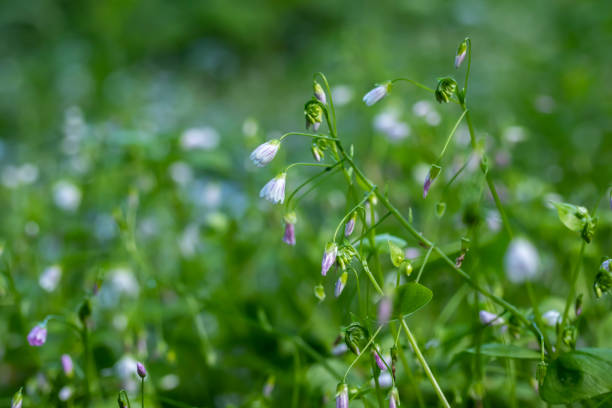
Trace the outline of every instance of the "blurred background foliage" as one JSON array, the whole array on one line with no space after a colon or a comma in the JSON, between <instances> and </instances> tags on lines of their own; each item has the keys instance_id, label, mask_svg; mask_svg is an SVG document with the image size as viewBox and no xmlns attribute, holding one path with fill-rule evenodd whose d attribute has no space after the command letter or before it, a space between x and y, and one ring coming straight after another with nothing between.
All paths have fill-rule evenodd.
<instances>
[{"instance_id":1,"label":"blurred background foliage","mask_svg":"<svg viewBox=\"0 0 612 408\"><path fill-rule=\"evenodd\" d=\"M360 99L376 82L401 76L413 78L433 87L440 76L454 75L453 61L458 43L468 34L474 45L469 101L477 132L493 160L492 171L517 233L527 236L540 252L541 268L535 287L544 308L561 308L580 240L562 225L546 203L551 198L595 208L599 201L600 226L592 244L588 246L578 290L586 295L578 345L612 348L611 299L594 300L590 286L602 256L612 255L611 212L600 198L612 180L612 52L612 3L556 1L338 1L93 1L11 0L0 3L0 237L4 240L3 269L13 274L16 292L4 273L0 281L0 394L5 407L16 389L25 384L30 406L71 406L58 398L58 389L72 383L79 399L79 377L71 381L60 374L59 354L71 353L79 366L82 349L77 337L52 321L46 346L29 348L24 335L49 313L74 317L77 307L99 278L104 283L94 300L92 345L97 373L94 406L112 406L121 386L136 396L133 360L144 360L150 372L149 406L173 406L171 400L202 407L284 405L299 391L298 406L332 406L336 383L314 359L296 347L295 334L342 371L351 358L330 356L335 340L356 306L354 281L337 301L332 295L333 278L326 282L328 298L321 304L313 295L322 251L346 206L344 181L338 174L299 203L296 248L282 244L282 212L257 198L260 187L289 161L310 161L307 140L289 139L273 163L258 173L247 159L249 151L268 138L303 127L303 103L312 96L312 73L323 70L329 79L337 106L339 133L345 144L354 144L356 159L404 212L412 208L417 227L440 244L452 244L468 233L478 237L478 247L471 250L463 266L477 279L522 308L530 307L522 287L506 281L502 260L508 244L476 163L446 190L442 181L434 185L427 200L421 199L423 178L460 113L456 105L437 105L429 93L398 83L383 102L367 109ZM461 350L500 334L474 327L476 312L484 307L446 266L432 262L422 282L434 291L434 301L410 319L412 326L453 405L472 406L481 392L487 407L509 404L503 361L487 360L482 382L469 360L453 359ZM462 126L444 161L444 181L470 157L467 130ZM534 363L519 363L517 396L522 406L542 406L533 385ZM426 403L435 406L435 396L417 364L411 360ZM289 172L288 186L296 186L314 172L309 169ZM417 399L406 381L400 387L402 402L410 407ZM262 398L264 384L273 375L277 385L269 398ZM390 219L383 224L384 231L408 239ZM367 367L349 377L357 384L368 381ZM438 219L434 208L437 201L446 201L446 213ZM470 231L465 220L482 220ZM383 266L393 275L391 263L383 257Z\"/></svg>"}]
</instances>

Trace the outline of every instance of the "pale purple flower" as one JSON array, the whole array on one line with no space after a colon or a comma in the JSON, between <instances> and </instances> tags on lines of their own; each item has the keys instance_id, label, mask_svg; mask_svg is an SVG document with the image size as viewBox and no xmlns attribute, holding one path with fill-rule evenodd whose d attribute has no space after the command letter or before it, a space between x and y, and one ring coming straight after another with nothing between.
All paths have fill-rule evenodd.
<instances>
[{"instance_id":1,"label":"pale purple flower","mask_svg":"<svg viewBox=\"0 0 612 408\"><path fill-rule=\"evenodd\" d=\"M399 399L399 394L397 390L397 388L393 387L389 395L389 408L395 408L399 407L400 404Z\"/></svg>"},{"instance_id":2,"label":"pale purple flower","mask_svg":"<svg viewBox=\"0 0 612 408\"><path fill-rule=\"evenodd\" d=\"M379 85L365 94L362 100L367 106L371 106L384 98L390 90L391 82L384 83L386 84Z\"/></svg>"},{"instance_id":3,"label":"pale purple flower","mask_svg":"<svg viewBox=\"0 0 612 408\"><path fill-rule=\"evenodd\" d=\"M260 193L260 197L264 198L274 203L283 203L285 196L285 190L286 174L287 173L283 172L271 180L261 189Z\"/></svg>"},{"instance_id":4,"label":"pale purple flower","mask_svg":"<svg viewBox=\"0 0 612 408\"><path fill-rule=\"evenodd\" d=\"M561 321L561 313L556 310L552 309L542 314L542 318L545 323L550 326L554 326L559 322Z\"/></svg>"},{"instance_id":5,"label":"pale purple flower","mask_svg":"<svg viewBox=\"0 0 612 408\"><path fill-rule=\"evenodd\" d=\"M336 260L338 249L337 245L334 243L328 243L326 246L321 265L321 274L325 277L328 271L335 262Z\"/></svg>"},{"instance_id":6,"label":"pale purple flower","mask_svg":"<svg viewBox=\"0 0 612 408\"><path fill-rule=\"evenodd\" d=\"M539 255L537 250L531 242L524 238L519 238L512 239L504 258L504 262L507 278L514 283L521 283L527 280L531 280L535 278L538 272L539 266Z\"/></svg>"},{"instance_id":7,"label":"pale purple flower","mask_svg":"<svg viewBox=\"0 0 612 408\"><path fill-rule=\"evenodd\" d=\"M336 399L336 408L348 408L349 406L349 401L348 388L347 384L343 383L341 383L337 386Z\"/></svg>"},{"instance_id":8,"label":"pale purple flower","mask_svg":"<svg viewBox=\"0 0 612 408\"><path fill-rule=\"evenodd\" d=\"M456 55L455 60L455 68L459 68L460 64L461 65L465 58L467 54L467 49Z\"/></svg>"},{"instance_id":9,"label":"pale purple flower","mask_svg":"<svg viewBox=\"0 0 612 408\"><path fill-rule=\"evenodd\" d=\"M147 376L147 372L145 367L141 362L137 362L136 367L137 365L137 373L139 377L143 378Z\"/></svg>"},{"instance_id":10,"label":"pale purple flower","mask_svg":"<svg viewBox=\"0 0 612 408\"><path fill-rule=\"evenodd\" d=\"M251 153L250 158L254 163L258 167L262 167L271 162L277 153L279 149L280 145L280 141L277 139L272 139L260 145Z\"/></svg>"},{"instance_id":11,"label":"pale purple flower","mask_svg":"<svg viewBox=\"0 0 612 408\"><path fill-rule=\"evenodd\" d=\"M339 297L344 289L347 281L348 275L346 271L342 273L342 274L338 279L335 286L335 290L334 293L335 297Z\"/></svg>"},{"instance_id":12,"label":"pale purple flower","mask_svg":"<svg viewBox=\"0 0 612 408\"><path fill-rule=\"evenodd\" d=\"M73 362L71 358L68 354L63 354L61 357L61 362L63 369L64 372L67 377L71 377L73 373Z\"/></svg>"},{"instance_id":13,"label":"pale purple flower","mask_svg":"<svg viewBox=\"0 0 612 408\"><path fill-rule=\"evenodd\" d=\"M385 371L387 368L383 360L380 355L380 353L378 347L372 349L373 354L375 359L375 361L378 367L381 371Z\"/></svg>"},{"instance_id":14,"label":"pale purple flower","mask_svg":"<svg viewBox=\"0 0 612 408\"><path fill-rule=\"evenodd\" d=\"M483 310L482 309L479 313L479 318L482 324L485 325L499 325L504 323L504 319L498 316L497 314L493 313Z\"/></svg>"},{"instance_id":15,"label":"pale purple flower","mask_svg":"<svg viewBox=\"0 0 612 408\"><path fill-rule=\"evenodd\" d=\"M292 246L296 244L295 229L295 225L291 223L286 222L285 225L285 230L283 238L283 242L287 244Z\"/></svg>"},{"instance_id":16,"label":"pale purple flower","mask_svg":"<svg viewBox=\"0 0 612 408\"><path fill-rule=\"evenodd\" d=\"M323 89L319 83L318 82L314 82L313 89L314 87L314 94L315 98L323 104L325 105L326 103L326 95Z\"/></svg>"},{"instance_id":17,"label":"pale purple flower","mask_svg":"<svg viewBox=\"0 0 612 408\"><path fill-rule=\"evenodd\" d=\"M356 221L356 216L351 216L351 217L345 225L345 236L348 237L353 233L355 227Z\"/></svg>"},{"instance_id":18,"label":"pale purple flower","mask_svg":"<svg viewBox=\"0 0 612 408\"><path fill-rule=\"evenodd\" d=\"M391 316L392 310L392 303L390 297L383 297L380 301L378 305L378 313L377 315L379 324L384 324L388 322Z\"/></svg>"},{"instance_id":19,"label":"pale purple flower","mask_svg":"<svg viewBox=\"0 0 612 408\"><path fill-rule=\"evenodd\" d=\"M41 323L35 326L30 332L27 337L28 343L32 346L42 346L46 342L47 334L47 330L44 324Z\"/></svg>"}]
</instances>

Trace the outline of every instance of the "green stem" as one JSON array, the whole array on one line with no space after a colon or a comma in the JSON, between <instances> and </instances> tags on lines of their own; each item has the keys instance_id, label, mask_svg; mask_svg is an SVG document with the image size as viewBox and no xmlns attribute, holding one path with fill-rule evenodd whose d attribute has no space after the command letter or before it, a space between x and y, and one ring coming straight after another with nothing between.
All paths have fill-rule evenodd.
<instances>
[{"instance_id":1,"label":"green stem","mask_svg":"<svg viewBox=\"0 0 612 408\"><path fill-rule=\"evenodd\" d=\"M333 141L334 139L328 136L324 135L320 135L308 133L298 132L290 132L283 134L278 140L282 142L286 137L293 135L303 136L318 139L328 140Z\"/></svg>"},{"instance_id":2,"label":"green stem","mask_svg":"<svg viewBox=\"0 0 612 408\"><path fill-rule=\"evenodd\" d=\"M533 290L533 286L529 280L527 280L526 283L527 290L530 301L531 302L534 314L534 320L538 326L543 327L543 325L538 303ZM552 349L550 342L545 333L542 333L542 341L549 355L553 356Z\"/></svg>"},{"instance_id":3,"label":"green stem","mask_svg":"<svg viewBox=\"0 0 612 408\"><path fill-rule=\"evenodd\" d=\"M576 289L576 284L582 262L583 257L586 244L584 239L581 244L579 255L576 263L573 269L570 279L570 290L567 297L561 322L558 336L556 344L557 352L558 354L560 350L561 341L562 337L561 333L562 333L566 325L568 318L570 306L574 301Z\"/></svg>"},{"instance_id":4,"label":"green stem","mask_svg":"<svg viewBox=\"0 0 612 408\"><path fill-rule=\"evenodd\" d=\"M402 330L398 328L397 332L395 336L395 345L397 349L399 356L410 383L414 390L414 393L416 396L419 408L425 408L424 400L420 389L417 383L413 373L411 369L401 345L398 346L398 340Z\"/></svg>"},{"instance_id":5,"label":"green stem","mask_svg":"<svg viewBox=\"0 0 612 408\"><path fill-rule=\"evenodd\" d=\"M465 110L463 112L456 122L449 134L441 152L436 162L436 163L440 163L450 143L459 125L467 113L469 111Z\"/></svg>"},{"instance_id":6,"label":"green stem","mask_svg":"<svg viewBox=\"0 0 612 408\"><path fill-rule=\"evenodd\" d=\"M322 80L323 81L327 91L329 98L329 102L332 115L333 119L333 130L334 134L337 134L336 116L334 107L332 94L326 77L322 72L318 72L313 76L319 76Z\"/></svg>"},{"instance_id":7,"label":"green stem","mask_svg":"<svg viewBox=\"0 0 612 408\"><path fill-rule=\"evenodd\" d=\"M391 81L391 83L397 82L398 81L402 81L407 82L431 93L435 93L435 90L424 85L414 80L407 78L396 78Z\"/></svg>"},{"instance_id":8,"label":"green stem","mask_svg":"<svg viewBox=\"0 0 612 408\"><path fill-rule=\"evenodd\" d=\"M379 408L384 408L383 395L382 397L381 389L377 373L376 372L376 363L372 361L372 373L375 385L375 392L376 396L379 406Z\"/></svg>"},{"instance_id":9,"label":"green stem","mask_svg":"<svg viewBox=\"0 0 612 408\"><path fill-rule=\"evenodd\" d=\"M424 270L426 263L427 263L432 251L433 251L434 245L431 245L428 250L426 254L422 264L419 270L416 280L417 284L419 282L422 274Z\"/></svg>"},{"instance_id":10,"label":"green stem","mask_svg":"<svg viewBox=\"0 0 612 408\"><path fill-rule=\"evenodd\" d=\"M141 378L141 408L144 408L144 378L145 377Z\"/></svg>"},{"instance_id":11,"label":"green stem","mask_svg":"<svg viewBox=\"0 0 612 408\"><path fill-rule=\"evenodd\" d=\"M336 240L337 234L340 228L348 217L350 217L353 213L356 210L363 204L368 200L372 193L372 191L371 191L366 194L364 198L354 206L343 216L341 220L338 224L336 228L333 237L333 242L337 241Z\"/></svg>"},{"instance_id":12,"label":"green stem","mask_svg":"<svg viewBox=\"0 0 612 408\"><path fill-rule=\"evenodd\" d=\"M342 382L346 382L346 378L348 374L357 361L361 358L362 355L366 353L369 348L369 347L373 342L381 330L383 326L381 324L376 331L365 346L357 356L351 363L347 369L344 375Z\"/></svg>"},{"instance_id":13,"label":"green stem","mask_svg":"<svg viewBox=\"0 0 612 408\"><path fill-rule=\"evenodd\" d=\"M332 166L331 165L323 163L315 163L301 162L297 162L291 164L285 168L285 172L294 167L299 166L318 167L322 167L329 168Z\"/></svg>"},{"instance_id":14,"label":"green stem","mask_svg":"<svg viewBox=\"0 0 612 408\"><path fill-rule=\"evenodd\" d=\"M91 393L90 387L89 364L89 337L87 328L84 323L81 334L82 338L83 348L84 346L83 366L84 374L85 390L84 407L88 407L89 405Z\"/></svg>"},{"instance_id":15,"label":"green stem","mask_svg":"<svg viewBox=\"0 0 612 408\"><path fill-rule=\"evenodd\" d=\"M404 319L401 319L401 323L403 327L409 342L410 343L415 354L425 372L433 387L438 397L441 402L446 408L450 408L450 405L447 400L429 366L421 352L417 343L409 328Z\"/></svg>"}]
</instances>

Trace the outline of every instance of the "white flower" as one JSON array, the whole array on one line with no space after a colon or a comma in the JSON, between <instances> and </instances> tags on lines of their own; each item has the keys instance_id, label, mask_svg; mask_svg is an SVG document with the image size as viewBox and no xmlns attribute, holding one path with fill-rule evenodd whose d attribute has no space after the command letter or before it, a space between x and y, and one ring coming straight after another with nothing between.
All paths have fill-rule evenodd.
<instances>
[{"instance_id":1,"label":"white flower","mask_svg":"<svg viewBox=\"0 0 612 408\"><path fill-rule=\"evenodd\" d=\"M283 172L275 177L271 180L261 189L260 193L260 197L264 198L274 203L283 203L285 196L285 192L286 172Z\"/></svg>"},{"instance_id":2,"label":"white flower","mask_svg":"<svg viewBox=\"0 0 612 408\"><path fill-rule=\"evenodd\" d=\"M70 399L73 393L73 391L71 387L69 386L65 386L61 388L58 394L58 398L62 401L66 401Z\"/></svg>"},{"instance_id":3,"label":"white flower","mask_svg":"<svg viewBox=\"0 0 612 408\"><path fill-rule=\"evenodd\" d=\"M181 147L185 150L192 150L196 149L209 150L216 148L218 146L220 137L217 131L211 127L203 127L199 128L192 128L185 130L181 136L181 141L180 139Z\"/></svg>"},{"instance_id":4,"label":"white flower","mask_svg":"<svg viewBox=\"0 0 612 408\"><path fill-rule=\"evenodd\" d=\"M56 265L53 265L46 268L43 272L39 279L39 284L45 291L49 292L53 292L56 288L60 280L62 274L62 270L60 266Z\"/></svg>"},{"instance_id":5,"label":"white flower","mask_svg":"<svg viewBox=\"0 0 612 408\"><path fill-rule=\"evenodd\" d=\"M277 139L272 139L260 145L251 153L250 158L254 163L258 167L262 167L272 161L279 149L280 145L280 141Z\"/></svg>"},{"instance_id":6,"label":"white flower","mask_svg":"<svg viewBox=\"0 0 612 408\"><path fill-rule=\"evenodd\" d=\"M382 99L386 96L390 89L390 82L386 83L378 86L373 89L364 95L362 100L367 106L371 106L376 103Z\"/></svg>"},{"instance_id":7,"label":"white flower","mask_svg":"<svg viewBox=\"0 0 612 408\"><path fill-rule=\"evenodd\" d=\"M558 311L553 309L548 311L543 314L542 313L542 318L546 324L550 326L554 326L559 322L561 321L561 315Z\"/></svg>"},{"instance_id":8,"label":"white flower","mask_svg":"<svg viewBox=\"0 0 612 408\"><path fill-rule=\"evenodd\" d=\"M498 316L497 314L493 313L483 310L482 309L479 313L479 317L482 324L485 325L499 325L504 323L504 319Z\"/></svg>"},{"instance_id":9,"label":"white flower","mask_svg":"<svg viewBox=\"0 0 612 408\"><path fill-rule=\"evenodd\" d=\"M53 194L54 200L57 206L64 210L69 211L75 211L79 206L81 201L82 195L81 190L77 186L70 182L65 180L61 180L56 183L53 188Z\"/></svg>"},{"instance_id":10,"label":"white flower","mask_svg":"<svg viewBox=\"0 0 612 408\"><path fill-rule=\"evenodd\" d=\"M521 283L527 280L533 279L537 275L539 264L539 256L536 248L527 240L523 238L516 238L511 241L504 259L505 269L509 280L514 283Z\"/></svg>"}]
</instances>

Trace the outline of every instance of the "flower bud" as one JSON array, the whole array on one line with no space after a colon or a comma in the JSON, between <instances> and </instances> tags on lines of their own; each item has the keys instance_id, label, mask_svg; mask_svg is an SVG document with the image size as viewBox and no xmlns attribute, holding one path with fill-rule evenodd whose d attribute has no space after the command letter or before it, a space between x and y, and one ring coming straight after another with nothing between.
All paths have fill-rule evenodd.
<instances>
[{"instance_id":1,"label":"flower bud","mask_svg":"<svg viewBox=\"0 0 612 408\"><path fill-rule=\"evenodd\" d=\"M445 77L438 80L438 84L435 91L435 96L436 100L440 103L447 103L451 101L451 99L457 88L457 85L455 80L449 77Z\"/></svg>"},{"instance_id":2,"label":"flower bud","mask_svg":"<svg viewBox=\"0 0 612 408\"><path fill-rule=\"evenodd\" d=\"M348 388L347 384L343 383L339 383L337 387L336 396L336 408L348 408L349 406L349 401Z\"/></svg>"},{"instance_id":3,"label":"flower bud","mask_svg":"<svg viewBox=\"0 0 612 408\"><path fill-rule=\"evenodd\" d=\"M380 325L387 323L390 319L392 313L393 307L391 299L387 295L380 300L378 305L377 316L378 321Z\"/></svg>"},{"instance_id":4,"label":"flower bud","mask_svg":"<svg viewBox=\"0 0 612 408\"><path fill-rule=\"evenodd\" d=\"M432 184L441 171L441 167L435 164L434 163L431 167L429 172L425 180L423 190L423 198L426 198Z\"/></svg>"},{"instance_id":5,"label":"flower bud","mask_svg":"<svg viewBox=\"0 0 612 408\"><path fill-rule=\"evenodd\" d=\"M137 362L137 373L139 377L143 379L147 376L147 372L145 367L141 362Z\"/></svg>"},{"instance_id":6,"label":"flower bud","mask_svg":"<svg viewBox=\"0 0 612 408\"><path fill-rule=\"evenodd\" d=\"M68 354L63 354L61 357L61 362L63 370L66 376L70 378L73 374L73 362L71 358Z\"/></svg>"},{"instance_id":7,"label":"flower bud","mask_svg":"<svg viewBox=\"0 0 612 408\"><path fill-rule=\"evenodd\" d=\"M118 395L117 401L118 403L118 407L121 408L127 408L130 406L129 399L125 390L121 390Z\"/></svg>"},{"instance_id":8,"label":"flower bud","mask_svg":"<svg viewBox=\"0 0 612 408\"><path fill-rule=\"evenodd\" d=\"M601 265L599 271L596 276L593 286L594 291L597 298L599 298L608 292L612 291L612 259L606 259Z\"/></svg>"},{"instance_id":9,"label":"flower bud","mask_svg":"<svg viewBox=\"0 0 612 408\"><path fill-rule=\"evenodd\" d=\"M389 408L396 408L400 406L399 394L397 388L393 387L390 392L389 397Z\"/></svg>"},{"instance_id":10,"label":"flower bud","mask_svg":"<svg viewBox=\"0 0 612 408\"><path fill-rule=\"evenodd\" d=\"M321 274L325 277L330 267L335 263L338 251L338 247L335 243L331 242L326 245L325 251L322 259L321 268Z\"/></svg>"},{"instance_id":11,"label":"flower bud","mask_svg":"<svg viewBox=\"0 0 612 408\"><path fill-rule=\"evenodd\" d=\"M483 310L482 309L479 313L479 318L482 324L487 326L492 325L499 325L504 323L504 319L498 316L497 314L493 313Z\"/></svg>"},{"instance_id":12,"label":"flower bud","mask_svg":"<svg viewBox=\"0 0 612 408\"><path fill-rule=\"evenodd\" d=\"M258 167L262 167L271 162L277 153L280 147L281 142L277 139L272 139L260 145L251 153L250 158L254 163Z\"/></svg>"},{"instance_id":13,"label":"flower bud","mask_svg":"<svg viewBox=\"0 0 612 408\"><path fill-rule=\"evenodd\" d=\"M11 402L11 408L22 408L23 398L22 388L20 388L13 396Z\"/></svg>"},{"instance_id":14,"label":"flower bud","mask_svg":"<svg viewBox=\"0 0 612 408\"><path fill-rule=\"evenodd\" d=\"M312 143L311 150L313 157L317 162L321 162L324 157L324 152L322 148L316 143Z\"/></svg>"},{"instance_id":15,"label":"flower bud","mask_svg":"<svg viewBox=\"0 0 612 408\"><path fill-rule=\"evenodd\" d=\"M553 309L548 311L543 314L542 315L543 322L547 324L549 326L555 327L561 320L561 315L559 311Z\"/></svg>"},{"instance_id":16,"label":"flower bud","mask_svg":"<svg viewBox=\"0 0 612 408\"><path fill-rule=\"evenodd\" d=\"M324 104L326 104L326 95L323 89L319 83L315 80L313 84L314 95L317 100Z\"/></svg>"},{"instance_id":17,"label":"flower bud","mask_svg":"<svg viewBox=\"0 0 612 408\"><path fill-rule=\"evenodd\" d=\"M264 385L262 393L264 397L269 398L271 395L275 387L275 377L276 376L273 375L269 376L265 384Z\"/></svg>"},{"instance_id":18,"label":"flower bud","mask_svg":"<svg viewBox=\"0 0 612 408\"><path fill-rule=\"evenodd\" d=\"M557 210L559 218L564 225L569 229L573 231L580 232L582 239L589 244L595 231L598 221L596 217L591 217L588 211L585 207L573 205L573 204L557 202L551 202Z\"/></svg>"},{"instance_id":19,"label":"flower bud","mask_svg":"<svg viewBox=\"0 0 612 408\"><path fill-rule=\"evenodd\" d=\"M27 338L28 343L32 346L42 346L46 341L47 337L47 333L46 324L44 323L40 323L33 328L28 335Z\"/></svg>"},{"instance_id":20,"label":"flower bud","mask_svg":"<svg viewBox=\"0 0 612 408\"><path fill-rule=\"evenodd\" d=\"M387 368L380 354L380 349L378 345L375 345L372 349L372 351L376 364L381 371L385 371Z\"/></svg>"},{"instance_id":21,"label":"flower bud","mask_svg":"<svg viewBox=\"0 0 612 408\"><path fill-rule=\"evenodd\" d=\"M356 322L352 322L345 330L344 337L345 342L347 346L354 354L358 355L362 352L360 350L367 344L369 337L368 329Z\"/></svg>"},{"instance_id":22,"label":"flower bud","mask_svg":"<svg viewBox=\"0 0 612 408\"><path fill-rule=\"evenodd\" d=\"M85 325L87 319L91 314L91 305L90 301L87 297L82 303L79 309L78 314L79 318L84 325Z\"/></svg>"},{"instance_id":23,"label":"flower bud","mask_svg":"<svg viewBox=\"0 0 612 408\"><path fill-rule=\"evenodd\" d=\"M565 327L562 332L562 339L563 343L574 349L575 347L577 336L577 329L575 326L571 325L566 327Z\"/></svg>"},{"instance_id":24,"label":"flower bud","mask_svg":"<svg viewBox=\"0 0 612 408\"><path fill-rule=\"evenodd\" d=\"M260 191L259 196L275 204L284 202L285 195L286 171L278 175L267 183Z\"/></svg>"},{"instance_id":25,"label":"flower bud","mask_svg":"<svg viewBox=\"0 0 612 408\"><path fill-rule=\"evenodd\" d=\"M446 203L444 202L437 202L436 205L435 210L436 208L436 214L438 218L440 218L444 215L446 208Z\"/></svg>"},{"instance_id":26,"label":"flower bud","mask_svg":"<svg viewBox=\"0 0 612 408\"><path fill-rule=\"evenodd\" d=\"M391 88L391 83L392 82L388 81L384 83L377 86L364 95L363 101L367 106L371 106L376 103L382 99L390 92Z\"/></svg>"},{"instance_id":27,"label":"flower bud","mask_svg":"<svg viewBox=\"0 0 612 408\"><path fill-rule=\"evenodd\" d=\"M576 298L574 306L575 308L575 313L576 317L580 316L582 312L583 296L583 295L581 292Z\"/></svg>"},{"instance_id":28,"label":"flower bud","mask_svg":"<svg viewBox=\"0 0 612 408\"><path fill-rule=\"evenodd\" d=\"M323 118L323 109L318 101L312 100L306 103L304 112L306 121L306 129L309 129L311 125L315 133L319 128Z\"/></svg>"},{"instance_id":29,"label":"flower bud","mask_svg":"<svg viewBox=\"0 0 612 408\"><path fill-rule=\"evenodd\" d=\"M296 244L295 231L295 225L297 221L297 217L295 212L291 212L284 215L285 226L285 230L283 238L283 242L287 244L292 246Z\"/></svg>"},{"instance_id":30,"label":"flower bud","mask_svg":"<svg viewBox=\"0 0 612 408\"><path fill-rule=\"evenodd\" d=\"M353 233L355 227L357 216L357 211L354 211L353 213L345 225L345 236L348 237Z\"/></svg>"},{"instance_id":31,"label":"flower bud","mask_svg":"<svg viewBox=\"0 0 612 408\"><path fill-rule=\"evenodd\" d=\"M323 286L321 284L314 286L314 292L315 296L321 303L326 297L325 290Z\"/></svg>"},{"instance_id":32,"label":"flower bud","mask_svg":"<svg viewBox=\"0 0 612 408\"><path fill-rule=\"evenodd\" d=\"M408 278L412 273L413 271L413 267L410 261L408 260L404 260L400 266L400 267L403 271Z\"/></svg>"},{"instance_id":33,"label":"flower bud","mask_svg":"<svg viewBox=\"0 0 612 408\"><path fill-rule=\"evenodd\" d=\"M457 69L461 65L467 54L467 40L463 40L459 45L455 59L455 68Z\"/></svg>"},{"instance_id":34,"label":"flower bud","mask_svg":"<svg viewBox=\"0 0 612 408\"><path fill-rule=\"evenodd\" d=\"M343 272L336 282L335 289L334 293L335 297L339 297L344 289L348 278L348 274L347 271L343 271Z\"/></svg>"}]
</instances>

